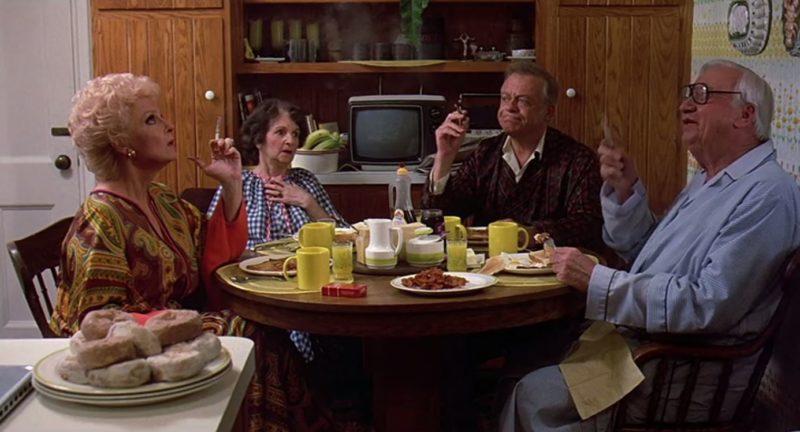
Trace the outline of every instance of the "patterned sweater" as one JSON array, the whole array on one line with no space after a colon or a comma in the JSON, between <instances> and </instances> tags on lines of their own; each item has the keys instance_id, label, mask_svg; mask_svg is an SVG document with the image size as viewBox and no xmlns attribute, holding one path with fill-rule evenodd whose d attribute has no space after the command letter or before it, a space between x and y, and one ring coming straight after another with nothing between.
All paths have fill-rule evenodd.
<instances>
[{"instance_id":1,"label":"patterned sweater","mask_svg":"<svg viewBox=\"0 0 800 432\"><path fill-rule=\"evenodd\" d=\"M476 151L463 163L459 170L451 175L442 194L435 196L430 193L430 177L423 198L423 208L441 208L447 214L473 218L473 225L482 226L499 219L509 218L531 228L536 232L549 232L558 246L578 246L596 250L602 249L602 217L599 197L602 181L599 172L599 161L594 151L553 128L547 128L542 157L539 161L531 161L518 184L513 172L503 158L502 148L507 136L503 134L483 140Z\"/></svg>"}]
</instances>

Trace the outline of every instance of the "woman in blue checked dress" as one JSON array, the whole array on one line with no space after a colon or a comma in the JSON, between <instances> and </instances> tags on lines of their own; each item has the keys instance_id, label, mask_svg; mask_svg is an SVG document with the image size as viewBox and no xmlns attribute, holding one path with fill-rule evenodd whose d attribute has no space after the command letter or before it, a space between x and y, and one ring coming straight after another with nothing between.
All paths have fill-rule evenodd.
<instances>
[{"instance_id":1,"label":"woman in blue checked dress","mask_svg":"<svg viewBox=\"0 0 800 432\"><path fill-rule=\"evenodd\" d=\"M312 173L302 168L292 168L291 163L300 144L308 133L304 126L304 113L296 105L277 99L267 99L243 123L236 145L242 157L243 164L253 168L243 171L243 196L247 210L249 238L246 247L251 249L259 244L288 237L297 232L305 223L331 217L341 227L349 226L333 205L326 191ZM359 376L360 354L360 341L352 338L319 337L296 331L289 331L288 335L297 350L269 354L277 357L277 365L272 362L265 372L268 382L274 383L274 388L264 389L268 399L265 407L267 422L274 420L277 424L289 424L293 430L318 430L311 425L307 427L301 425L315 416L327 417L325 400L330 392L341 386L341 382L318 382L330 377ZM222 191L220 187L208 208L209 215L215 209ZM357 430L362 429L356 424L337 425L336 430ZM352 382L345 387L352 388Z\"/></svg>"}]
</instances>

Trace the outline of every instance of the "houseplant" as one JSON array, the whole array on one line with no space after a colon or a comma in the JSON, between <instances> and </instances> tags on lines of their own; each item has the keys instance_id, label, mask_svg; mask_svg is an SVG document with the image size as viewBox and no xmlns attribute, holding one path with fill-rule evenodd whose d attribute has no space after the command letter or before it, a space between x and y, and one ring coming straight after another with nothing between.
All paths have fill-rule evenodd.
<instances>
[{"instance_id":1,"label":"houseplant","mask_svg":"<svg viewBox=\"0 0 800 432\"><path fill-rule=\"evenodd\" d=\"M422 13L429 4L429 0L400 0L401 29L409 43L419 51L421 30L422 26Z\"/></svg>"}]
</instances>

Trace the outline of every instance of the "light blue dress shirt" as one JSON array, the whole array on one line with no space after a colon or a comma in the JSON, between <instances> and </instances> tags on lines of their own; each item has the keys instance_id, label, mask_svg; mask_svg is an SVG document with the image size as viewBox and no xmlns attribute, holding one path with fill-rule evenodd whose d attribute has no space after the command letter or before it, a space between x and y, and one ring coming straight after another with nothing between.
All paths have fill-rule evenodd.
<instances>
[{"instance_id":1,"label":"light blue dress shirt","mask_svg":"<svg viewBox=\"0 0 800 432\"><path fill-rule=\"evenodd\" d=\"M800 189L778 164L772 144L768 141L751 150L708 181L705 172L699 172L679 195L663 219L658 223L649 211L643 186L638 183L632 196L620 206L611 187L604 185L601 197L604 219L604 241L627 258L635 258L630 271L620 271L597 265L592 273L588 292L586 318L604 320L620 325L643 329L648 332L695 333L742 336L761 331L774 312L781 295L770 283L789 254L800 245Z\"/></svg>"}]
</instances>

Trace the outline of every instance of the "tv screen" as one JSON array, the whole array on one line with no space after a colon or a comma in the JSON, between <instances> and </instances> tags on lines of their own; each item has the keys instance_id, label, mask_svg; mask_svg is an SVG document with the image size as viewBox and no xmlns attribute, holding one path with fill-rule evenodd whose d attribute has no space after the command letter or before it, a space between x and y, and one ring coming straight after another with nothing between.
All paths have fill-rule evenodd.
<instances>
[{"instance_id":1,"label":"tv screen","mask_svg":"<svg viewBox=\"0 0 800 432\"><path fill-rule=\"evenodd\" d=\"M421 154L422 123L420 106L394 106L380 108L372 107L364 109L355 109L353 122L354 130L351 136L356 137L355 144L359 157L366 161L413 161L418 159Z\"/></svg>"}]
</instances>

